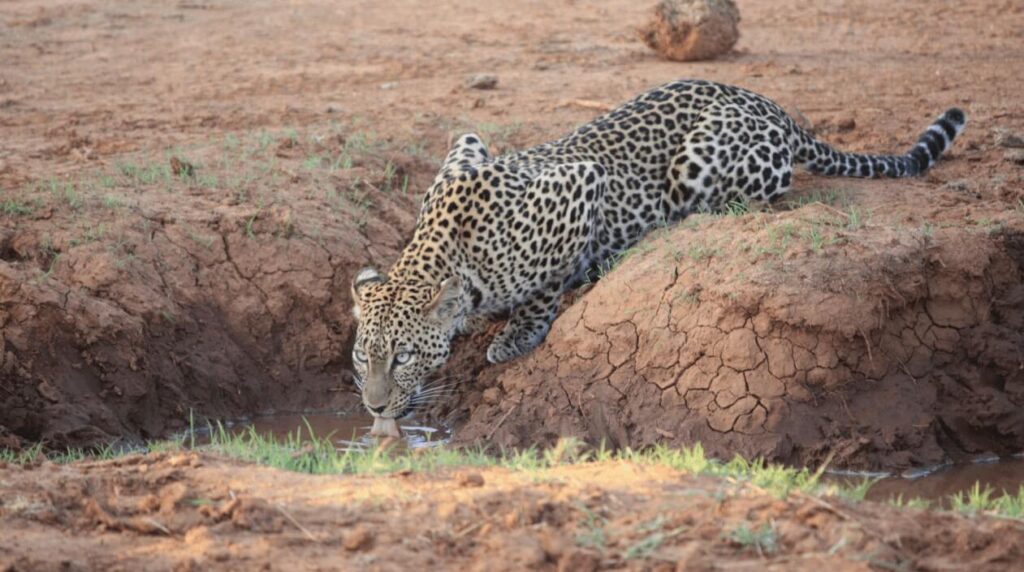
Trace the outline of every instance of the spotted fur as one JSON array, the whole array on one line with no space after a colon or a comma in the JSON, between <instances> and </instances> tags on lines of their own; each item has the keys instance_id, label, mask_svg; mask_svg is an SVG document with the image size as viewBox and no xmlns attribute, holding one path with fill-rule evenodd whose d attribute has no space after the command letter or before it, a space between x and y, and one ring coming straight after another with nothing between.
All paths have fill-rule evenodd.
<instances>
[{"instance_id":1,"label":"spotted fur","mask_svg":"<svg viewBox=\"0 0 1024 572\"><path fill-rule=\"evenodd\" d=\"M891 157L838 152L799 127L779 106L764 97L739 88L703 81L678 81L650 91L583 126L562 139L515 153L492 158L478 135L464 135L454 145L424 199L414 236L387 276L367 268L354 279L353 290L358 326L353 359L363 386L364 403L374 416L402 417L421 401L423 382L448 359L451 338L464 329L468 318L509 311L509 321L486 350L489 361L504 362L529 351L545 339L562 293L592 275L598 266L636 243L649 230L698 210L716 211L734 201L771 202L790 189L794 163L823 175L862 177L901 177L919 175L932 166L965 126L965 113L951 108L930 127L908 153Z\"/></svg>"}]
</instances>

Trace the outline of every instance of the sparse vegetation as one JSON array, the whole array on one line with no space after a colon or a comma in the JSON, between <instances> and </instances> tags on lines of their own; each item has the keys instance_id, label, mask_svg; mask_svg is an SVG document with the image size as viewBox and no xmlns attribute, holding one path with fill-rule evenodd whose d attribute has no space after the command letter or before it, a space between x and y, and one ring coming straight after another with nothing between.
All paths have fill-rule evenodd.
<instances>
[{"instance_id":1,"label":"sparse vegetation","mask_svg":"<svg viewBox=\"0 0 1024 572\"><path fill-rule=\"evenodd\" d=\"M73 211L77 211L81 209L83 205L83 200L78 192L74 183L66 181L58 181L55 179L50 179L44 184L54 200L67 206Z\"/></svg>"},{"instance_id":2,"label":"sparse vegetation","mask_svg":"<svg viewBox=\"0 0 1024 572\"><path fill-rule=\"evenodd\" d=\"M5 199L0 205L0 212L8 216L18 216L31 214L34 209L26 203L13 199Z\"/></svg>"},{"instance_id":3,"label":"sparse vegetation","mask_svg":"<svg viewBox=\"0 0 1024 572\"><path fill-rule=\"evenodd\" d=\"M630 545L625 551L624 556L625 560L642 559L650 556L667 540L669 540L683 533L687 529L684 527L679 527L669 530L661 530L664 523L664 518L658 518L651 522L640 526L640 532L650 532L638 541Z\"/></svg>"},{"instance_id":4,"label":"sparse vegetation","mask_svg":"<svg viewBox=\"0 0 1024 572\"><path fill-rule=\"evenodd\" d=\"M728 202L723 211L726 216L743 216L752 212L750 205L746 200L733 200Z\"/></svg>"},{"instance_id":5,"label":"sparse vegetation","mask_svg":"<svg viewBox=\"0 0 1024 572\"><path fill-rule=\"evenodd\" d=\"M737 544L746 548L755 550L759 556L763 556L774 553L778 547L778 535L774 528L771 524L766 523L759 527L753 528L744 523L729 533L728 538Z\"/></svg>"},{"instance_id":6,"label":"sparse vegetation","mask_svg":"<svg viewBox=\"0 0 1024 572\"><path fill-rule=\"evenodd\" d=\"M117 209L123 207L124 203L122 199L116 196L107 194L102 199L102 204L105 208L112 209Z\"/></svg>"},{"instance_id":7,"label":"sparse vegetation","mask_svg":"<svg viewBox=\"0 0 1024 572\"><path fill-rule=\"evenodd\" d=\"M786 202L796 208L800 208L815 203L820 203L825 205L845 207L848 200L848 192L836 189L820 189L789 198Z\"/></svg>"},{"instance_id":8,"label":"sparse vegetation","mask_svg":"<svg viewBox=\"0 0 1024 572\"><path fill-rule=\"evenodd\" d=\"M932 223L926 223L922 225L921 230L922 234L926 239L930 239L934 237L934 233L935 227Z\"/></svg>"},{"instance_id":9,"label":"sparse vegetation","mask_svg":"<svg viewBox=\"0 0 1024 572\"><path fill-rule=\"evenodd\" d=\"M767 234L766 239L755 247L756 254L768 254L777 257L783 256L789 247L791 239L797 235L797 229L795 224L789 221L768 225L771 224L766 221Z\"/></svg>"},{"instance_id":10,"label":"sparse vegetation","mask_svg":"<svg viewBox=\"0 0 1024 572\"><path fill-rule=\"evenodd\" d=\"M930 508L932 503L927 500L916 497L904 500L902 493L889 501L893 505L901 508L922 509Z\"/></svg>"},{"instance_id":11,"label":"sparse vegetation","mask_svg":"<svg viewBox=\"0 0 1024 572\"><path fill-rule=\"evenodd\" d=\"M594 549L600 552L604 551L607 540L607 536L604 527L607 521L583 505L579 503L578 508L584 515L585 519L581 526L582 530L576 535L575 541L578 546Z\"/></svg>"},{"instance_id":12,"label":"sparse vegetation","mask_svg":"<svg viewBox=\"0 0 1024 572\"><path fill-rule=\"evenodd\" d=\"M701 241L697 241L689 245L687 249L687 256L696 263L713 257L718 253L718 249L710 246Z\"/></svg>"},{"instance_id":13,"label":"sparse vegetation","mask_svg":"<svg viewBox=\"0 0 1024 572\"><path fill-rule=\"evenodd\" d=\"M339 450L334 443L335 435L316 436L310 428L279 437L260 434L251 428L236 434L219 424L210 427L207 445L197 444L194 430L178 440L149 443L143 450L156 451L178 450L186 447L225 455L285 470L316 474L344 474L377 475L404 471L427 472L446 467L499 467L515 471L544 471L561 465L613 461L666 467L689 474L716 477L740 487L749 486L783 499L796 492L818 496L837 496L852 502L862 501L875 480L866 478L844 485L821 480L822 472L767 463L762 460L749 461L738 456L727 462L708 458L700 445L680 449L658 446L643 450L625 449L616 452L604 447L587 450L580 441L561 439L554 447L544 450L487 451L481 448L455 449L440 446L402 452L384 448L354 447ZM1012 518L1024 518L1024 487L1015 495L996 496L992 490L976 487L959 497L951 497L951 509L963 512L997 514ZM91 451L80 449L48 453L38 445L17 453L0 448L0 461L15 463L30 462L44 456L55 462L69 462L90 458L106 458L137 450L106 447ZM589 523L576 541L593 547L604 542L603 520L592 512L585 522ZM634 548L637 554L676 534L648 523L652 534ZM916 508L926 506L919 498L905 503L899 499L892 504ZM162 316L169 324L175 321L174 316L165 311ZM748 531L753 539L764 531Z\"/></svg>"}]
</instances>

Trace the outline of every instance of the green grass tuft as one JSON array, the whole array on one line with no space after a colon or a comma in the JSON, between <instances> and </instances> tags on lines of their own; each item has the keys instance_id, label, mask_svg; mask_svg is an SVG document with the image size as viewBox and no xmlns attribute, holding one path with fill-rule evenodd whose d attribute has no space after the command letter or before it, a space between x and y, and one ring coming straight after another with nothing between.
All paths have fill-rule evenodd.
<instances>
[{"instance_id":1,"label":"green grass tuft","mask_svg":"<svg viewBox=\"0 0 1024 572\"><path fill-rule=\"evenodd\" d=\"M33 207L25 203L12 199L5 199L0 205L0 212L8 216L18 216L31 214L34 210Z\"/></svg>"},{"instance_id":2,"label":"green grass tuft","mask_svg":"<svg viewBox=\"0 0 1024 572\"><path fill-rule=\"evenodd\" d=\"M778 535L773 526L767 523L756 529L751 529L745 522L729 533L728 538L737 544L746 548L753 548L761 556L774 553L778 548Z\"/></svg>"}]
</instances>

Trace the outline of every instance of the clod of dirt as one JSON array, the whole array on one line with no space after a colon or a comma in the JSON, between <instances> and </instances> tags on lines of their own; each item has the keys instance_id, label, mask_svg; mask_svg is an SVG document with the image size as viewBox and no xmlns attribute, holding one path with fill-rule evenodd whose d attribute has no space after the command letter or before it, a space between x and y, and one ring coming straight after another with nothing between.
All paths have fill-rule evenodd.
<instances>
[{"instance_id":1,"label":"clod of dirt","mask_svg":"<svg viewBox=\"0 0 1024 572\"><path fill-rule=\"evenodd\" d=\"M368 549L373 545L374 537L373 532L361 527L359 527L345 535L343 545L346 550L353 551L360 551Z\"/></svg>"},{"instance_id":2,"label":"clod of dirt","mask_svg":"<svg viewBox=\"0 0 1024 572\"><path fill-rule=\"evenodd\" d=\"M842 116L837 122L837 128L840 132L851 131L856 128L856 123L855 119L851 116Z\"/></svg>"},{"instance_id":3,"label":"clod of dirt","mask_svg":"<svg viewBox=\"0 0 1024 572\"><path fill-rule=\"evenodd\" d=\"M482 487L485 483L484 478L478 473L469 473L460 475L458 482L461 487Z\"/></svg>"},{"instance_id":4,"label":"clod of dirt","mask_svg":"<svg viewBox=\"0 0 1024 572\"><path fill-rule=\"evenodd\" d=\"M466 84L471 89L489 90L497 88L498 78L496 75L488 74L476 74L469 77Z\"/></svg>"},{"instance_id":5,"label":"clod of dirt","mask_svg":"<svg viewBox=\"0 0 1024 572\"><path fill-rule=\"evenodd\" d=\"M574 549L562 555L558 562L557 572L593 572L599 569L600 560L595 554L579 549Z\"/></svg>"},{"instance_id":6,"label":"clod of dirt","mask_svg":"<svg viewBox=\"0 0 1024 572\"><path fill-rule=\"evenodd\" d=\"M258 498L243 498L233 509L231 520L236 528L263 533L277 533L282 531L286 524L285 516L273 507L266 500Z\"/></svg>"},{"instance_id":7,"label":"clod of dirt","mask_svg":"<svg viewBox=\"0 0 1024 572\"><path fill-rule=\"evenodd\" d=\"M187 161L183 160L178 157L171 157L170 162L171 172L177 177L191 177L195 174L195 169L194 165Z\"/></svg>"},{"instance_id":8,"label":"clod of dirt","mask_svg":"<svg viewBox=\"0 0 1024 572\"><path fill-rule=\"evenodd\" d=\"M712 59L731 50L739 38L738 24L740 20L739 11L732 0L661 0L654 8L652 20L639 29L641 39L664 58L675 61L692 61Z\"/></svg>"}]
</instances>

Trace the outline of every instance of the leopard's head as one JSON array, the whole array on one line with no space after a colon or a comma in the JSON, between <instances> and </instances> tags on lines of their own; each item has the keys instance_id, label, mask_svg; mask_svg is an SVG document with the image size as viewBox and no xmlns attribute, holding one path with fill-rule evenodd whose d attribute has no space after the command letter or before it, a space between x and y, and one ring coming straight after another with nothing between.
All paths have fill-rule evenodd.
<instances>
[{"instance_id":1,"label":"leopard's head","mask_svg":"<svg viewBox=\"0 0 1024 572\"><path fill-rule=\"evenodd\" d=\"M364 405L375 418L394 419L406 416L430 397L430 392L423 390L425 382L448 360L451 339L461 317L464 304L461 282L458 277L449 278L438 285L425 284L397 279L393 280L371 268L365 268L358 273L352 284L353 310L358 323L352 358Z\"/></svg>"}]
</instances>

